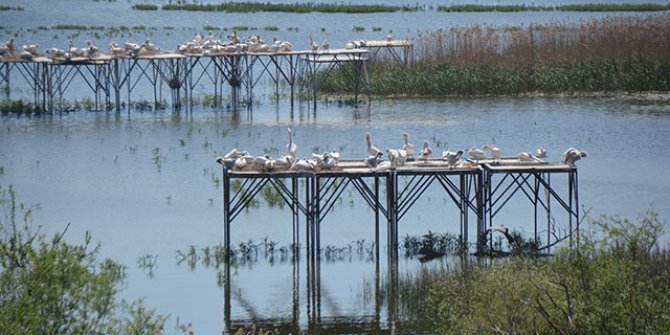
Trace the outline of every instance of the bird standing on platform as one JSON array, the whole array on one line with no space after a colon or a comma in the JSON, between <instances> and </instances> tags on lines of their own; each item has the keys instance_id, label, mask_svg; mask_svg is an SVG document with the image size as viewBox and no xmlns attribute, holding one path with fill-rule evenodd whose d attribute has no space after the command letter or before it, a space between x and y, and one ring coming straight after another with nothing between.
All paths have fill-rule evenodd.
<instances>
[{"instance_id":1,"label":"bird standing on platform","mask_svg":"<svg viewBox=\"0 0 670 335\"><path fill-rule=\"evenodd\" d=\"M287 147L286 145L288 155L293 156L291 157L296 157L297 145L293 142L292 137L292 130L289 126L288 131L288 142Z\"/></svg>"},{"instance_id":2,"label":"bird standing on platform","mask_svg":"<svg viewBox=\"0 0 670 335\"><path fill-rule=\"evenodd\" d=\"M312 51L317 51L319 47L319 44L315 41L313 39L311 33L308 33L308 35L310 42L310 46Z\"/></svg>"},{"instance_id":3,"label":"bird standing on platform","mask_svg":"<svg viewBox=\"0 0 670 335\"><path fill-rule=\"evenodd\" d=\"M566 150L562 155L562 162L563 164L567 164L574 165L576 161L584 157L587 157L587 153L571 147Z\"/></svg>"},{"instance_id":4,"label":"bird standing on platform","mask_svg":"<svg viewBox=\"0 0 670 335\"><path fill-rule=\"evenodd\" d=\"M535 157L529 152L519 152L516 156L516 158L520 161L534 161L535 159Z\"/></svg>"},{"instance_id":5,"label":"bird standing on platform","mask_svg":"<svg viewBox=\"0 0 670 335\"><path fill-rule=\"evenodd\" d=\"M367 151L370 157L371 156L375 156L381 152L376 146L372 144L371 135L369 132L366 132L365 137L367 145Z\"/></svg>"},{"instance_id":6,"label":"bird standing on platform","mask_svg":"<svg viewBox=\"0 0 670 335\"><path fill-rule=\"evenodd\" d=\"M476 161L481 160L487 160L488 158L484 151L480 149L475 147L471 147L468 151L469 158Z\"/></svg>"},{"instance_id":7,"label":"bird standing on platform","mask_svg":"<svg viewBox=\"0 0 670 335\"><path fill-rule=\"evenodd\" d=\"M494 160L499 161L501 158L501 149L494 145L486 145L481 148L484 150L486 150L490 151L492 156Z\"/></svg>"},{"instance_id":8,"label":"bird standing on platform","mask_svg":"<svg viewBox=\"0 0 670 335\"><path fill-rule=\"evenodd\" d=\"M383 159L383 155L380 151L376 155L372 155L365 159L365 163L369 168L373 169L377 168L379 164L382 160Z\"/></svg>"},{"instance_id":9,"label":"bird standing on platform","mask_svg":"<svg viewBox=\"0 0 670 335\"><path fill-rule=\"evenodd\" d=\"M403 136L404 142L403 150L405 150L407 154L408 159L413 159L416 151L416 148L414 144L409 143L409 136L407 132L403 132Z\"/></svg>"},{"instance_id":10,"label":"bird standing on platform","mask_svg":"<svg viewBox=\"0 0 670 335\"><path fill-rule=\"evenodd\" d=\"M146 39L144 43L140 45L141 50L142 50L147 54L153 55L158 53L160 52L160 48L155 44L149 41L151 40L147 39Z\"/></svg>"},{"instance_id":11,"label":"bird standing on platform","mask_svg":"<svg viewBox=\"0 0 670 335\"><path fill-rule=\"evenodd\" d=\"M424 141L422 150L420 151L418 155L417 160L423 161L425 162L432 154L432 150L429 145L428 141Z\"/></svg>"},{"instance_id":12,"label":"bird standing on platform","mask_svg":"<svg viewBox=\"0 0 670 335\"><path fill-rule=\"evenodd\" d=\"M463 152L464 151L460 150L455 152L451 151L445 151L442 153L442 157L447 161L447 164L450 169L453 169L457 164L463 153Z\"/></svg>"},{"instance_id":13,"label":"bird standing on platform","mask_svg":"<svg viewBox=\"0 0 670 335\"><path fill-rule=\"evenodd\" d=\"M321 46L323 48L321 49L328 50L330 46L328 41L326 40L325 39Z\"/></svg>"},{"instance_id":14,"label":"bird standing on platform","mask_svg":"<svg viewBox=\"0 0 670 335\"><path fill-rule=\"evenodd\" d=\"M89 59L93 59L95 57L99 56L99 49L94 45L93 45L92 41L88 40L86 42L87 46L86 50L86 54Z\"/></svg>"},{"instance_id":15,"label":"bird standing on platform","mask_svg":"<svg viewBox=\"0 0 670 335\"><path fill-rule=\"evenodd\" d=\"M546 157L547 155L547 154L546 150L542 147L541 147L536 150L536 158L541 159Z\"/></svg>"},{"instance_id":16,"label":"bird standing on platform","mask_svg":"<svg viewBox=\"0 0 670 335\"><path fill-rule=\"evenodd\" d=\"M108 46L108 50L107 54L113 56L119 56L128 55L127 51L123 48L121 48L117 42L113 42Z\"/></svg>"}]
</instances>

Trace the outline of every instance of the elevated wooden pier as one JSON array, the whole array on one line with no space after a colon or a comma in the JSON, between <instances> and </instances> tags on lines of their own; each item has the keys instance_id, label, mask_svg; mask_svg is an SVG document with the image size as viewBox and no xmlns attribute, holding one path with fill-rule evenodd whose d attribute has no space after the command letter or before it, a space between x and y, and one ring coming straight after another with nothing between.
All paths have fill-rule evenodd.
<instances>
[{"instance_id":1,"label":"elevated wooden pier","mask_svg":"<svg viewBox=\"0 0 670 335\"><path fill-rule=\"evenodd\" d=\"M208 54L204 53L199 54L168 52L136 57L103 55L94 57L75 57L65 60L56 60L44 57L35 57L30 60L19 59L0 59L0 88L4 87L8 100L11 90L23 84L28 86L32 92L35 106L51 111L60 108L68 90L75 81L81 82L90 90L96 109L122 109L124 104L130 109L133 94L137 93L139 87L148 87L153 90L153 98L156 106L164 100L164 88L168 93L172 107L193 106L195 89L211 90L214 104L220 106L223 102L223 88L229 87L231 95L231 105L236 107L243 103L252 104L254 87L263 79L269 79L275 86L275 92L279 95L279 84L283 82L289 86L291 107L294 101L296 87L304 91L301 97L308 97L316 102L318 88L317 71L322 70L329 72L336 69L344 72L351 83L357 98L363 86L369 91L369 80L367 76L368 49L329 49L313 51L309 50L274 52L243 52Z\"/></svg>"},{"instance_id":2,"label":"elevated wooden pier","mask_svg":"<svg viewBox=\"0 0 670 335\"><path fill-rule=\"evenodd\" d=\"M305 172L291 171L267 172L229 170L223 166L224 244L229 249L231 241L231 224L248 204L267 185L275 189L281 196L292 212L293 244L300 244L300 216L304 217L305 245L309 256L318 259L321 248L320 236L321 224L344 190L352 186L374 212L375 242L375 255L379 257L380 233L380 218L386 222L388 257L393 260L398 258L398 227L402 219L432 185L436 185L440 191L444 192L459 214L461 242L467 243L472 220L479 244L486 238L487 230L494 225L494 219L513 197L524 195L533 207L534 219L534 241L540 241L540 212L545 211L547 237L543 245L548 246L568 238L571 245L579 230L579 211L577 169L575 165L540 162L524 162L514 159L492 160L473 162L468 161L452 169L441 159L432 159L425 162L414 161L402 166L384 171L373 170L364 165L362 160L341 160L336 168L326 170ZM556 207L552 207L552 202L559 203L558 210L567 215L567 220L558 222L555 217ZM567 191L552 186L552 175L556 179L567 177L561 184L567 186ZM239 180L239 187L231 189L232 180ZM384 187L386 192L380 193L380 185Z\"/></svg>"}]
</instances>

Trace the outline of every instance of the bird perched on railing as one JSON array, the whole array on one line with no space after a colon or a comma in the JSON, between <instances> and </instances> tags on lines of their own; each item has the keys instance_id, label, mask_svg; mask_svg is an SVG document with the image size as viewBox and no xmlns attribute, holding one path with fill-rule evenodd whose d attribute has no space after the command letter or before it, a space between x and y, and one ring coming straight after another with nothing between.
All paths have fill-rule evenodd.
<instances>
[{"instance_id":1,"label":"bird perched on railing","mask_svg":"<svg viewBox=\"0 0 670 335\"><path fill-rule=\"evenodd\" d=\"M488 158L484 151L480 149L475 147L471 147L468 151L468 155L470 159L478 161L479 160L487 160Z\"/></svg>"},{"instance_id":2,"label":"bird perched on railing","mask_svg":"<svg viewBox=\"0 0 670 335\"><path fill-rule=\"evenodd\" d=\"M576 161L584 157L587 157L587 153L571 147L566 150L562 155L562 162L563 164L567 164L574 165Z\"/></svg>"},{"instance_id":3,"label":"bird perched on railing","mask_svg":"<svg viewBox=\"0 0 670 335\"><path fill-rule=\"evenodd\" d=\"M293 156L291 157L296 157L297 145L293 142L292 137L292 130L289 126L288 131L288 143L286 146L287 151L288 155Z\"/></svg>"},{"instance_id":4,"label":"bird perched on railing","mask_svg":"<svg viewBox=\"0 0 670 335\"><path fill-rule=\"evenodd\" d=\"M409 159L413 159L416 152L416 148L414 144L410 143L409 142L409 136L407 132L403 132L403 136L404 142L403 150L405 150Z\"/></svg>"},{"instance_id":5,"label":"bird perched on railing","mask_svg":"<svg viewBox=\"0 0 670 335\"><path fill-rule=\"evenodd\" d=\"M372 155L365 159L365 165L372 169L376 169L381 161L383 160L383 154L379 151L376 155Z\"/></svg>"},{"instance_id":6,"label":"bird perched on railing","mask_svg":"<svg viewBox=\"0 0 670 335\"><path fill-rule=\"evenodd\" d=\"M444 151L442 154L443 159L445 159L449 168L452 169L457 165L459 160L463 153L462 149L455 152L453 151Z\"/></svg>"},{"instance_id":7,"label":"bird perched on railing","mask_svg":"<svg viewBox=\"0 0 670 335\"><path fill-rule=\"evenodd\" d=\"M418 155L417 160L424 161L424 162L429 158L431 157L432 153L432 149L429 145L428 141L424 141L422 150L420 151Z\"/></svg>"},{"instance_id":8,"label":"bird perched on railing","mask_svg":"<svg viewBox=\"0 0 670 335\"><path fill-rule=\"evenodd\" d=\"M494 145L486 145L482 147L483 150L487 150L490 151L492 156L494 160L499 161L501 158L501 149L498 147Z\"/></svg>"},{"instance_id":9,"label":"bird perched on railing","mask_svg":"<svg viewBox=\"0 0 670 335\"><path fill-rule=\"evenodd\" d=\"M536 154L535 157L539 159L545 158L547 155L547 154L546 150L542 147L541 147L536 150Z\"/></svg>"},{"instance_id":10,"label":"bird perched on railing","mask_svg":"<svg viewBox=\"0 0 670 335\"><path fill-rule=\"evenodd\" d=\"M86 51L86 56L90 59L92 59L98 56L99 56L99 49L89 40L87 40L86 43L87 44Z\"/></svg>"},{"instance_id":11,"label":"bird perched on railing","mask_svg":"<svg viewBox=\"0 0 670 335\"><path fill-rule=\"evenodd\" d=\"M369 156L375 156L381 152L374 144L372 144L371 134L368 131L367 133L366 131L365 136L367 147L367 151Z\"/></svg>"}]
</instances>

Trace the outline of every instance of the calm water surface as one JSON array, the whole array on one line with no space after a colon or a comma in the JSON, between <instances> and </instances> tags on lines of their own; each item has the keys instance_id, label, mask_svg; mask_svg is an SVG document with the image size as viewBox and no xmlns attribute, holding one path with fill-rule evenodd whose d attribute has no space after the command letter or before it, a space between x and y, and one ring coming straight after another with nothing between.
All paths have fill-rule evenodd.
<instances>
[{"instance_id":1,"label":"calm water surface","mask_svg":"<svg viewBox=\"0 0 670 335\"><path fill-rule=\"evenodd\" d=\"M588 151L589 157L579 162L580 201L594 219L603 213L633 218L652 206L666 223L670 213L670 178L666 172L670 159L663 153L670 144L670 106L610 98L485 98L475 99L376 101L358 108L321 104L317 112L297 108L291 115L286 105L262 104L251 111L236 112L200 109L191 112L83 112L40 117L2 117L0 131L0 160L4 173L0 177L3 185L14 184L21 202L37 207L33 218L46 234L61 232L69 223L68 238L78 243L89 230L102 245L102 253L129 266L126 298L146 297L147 304L184 321L193 322L196 333L219 333L223 327L224 288L219 283L216 269L197 266L192 270L184 264L177 265L176 251L218 245L222 239L222 194L217 180L222 172L213 159L234 147L256 153L267 151L283 153L288 125L293 127L300 157L336 147L345 159L365 156L364 133L370 130L378 146L401 146L403 130L409 132L414 143L427 141L459 150L494 142L508 154L546 147L551 161L559 161L561 152L570 145ZM308 324L306 262L299 262L296 282L292 263L263 261L231 269L231 319L286 317L294 315L293 303L297 300L299 324ZM367 257L320 264L321 317L368 316L375 314L374 299L370 300L376 278L375 265ZM322 244L342 247L361 239L373 241L373 214L358 195L346 192L324 222ZM283 246L291 244L290 211L262 204L238 216L233 226L233 244L250 240L259 243L267 237ZM440 192L429 193L401 220L400 235L421 235L430 231L458 233L458 216ZM495 222L515 227L526 233L532 232L532 207L523 201L513 202ZM158 255L153 278L136 262L143 255ZM419 267L418 260L401 260L400 273L411 273ZM298 287L298 299L294 298L293 287Z\"/></svg>"},{"instance_id":2,"label":"calm water surface","mask_svg":"<svg viewBox=\"0 0 670 335\"><path fill-rule=\"evenodd\" d=\"M316 281L304 259L297 263L261 260L231 268L228 286L220 280L221 269L178 263L177 250L215 246L222 242L222 216L221 167L213 160L233 148L275 155L283 154L288 126L293 127L300 157L337 147L344 159L365 157L364 132L370 131L379 147L402 145L402 131L408 131L415 145L427 140L439 151L494 143L509 155L545 146L551 161L559 161L561 152L572 145L588 152L589 157L579 162L580 201L593 219L604 213L632 218L652 207L666 223L670 215L670 156L665 154L670 144L670 105L609 98L493 98L430 100L388 100L359 107L320 104L317 113L299 104L292 113L285 100L276 105L262 95L252 112L197 108L192 112L82 112L29 118L5 116L0 119L0 184L15 186L20 201L35 208L34 221L46 235L61 232L68 226L67 239L80 243L88 230L102 245L102 253L128 266L127 299L146 297L146 304L172 316L167 327L171 331L176 318L191 323L196 334L218 334L226 325L225 305L230 303L230 320L288 319L306 330L317 314L324 324L348 315L364 329L398 328L388 299L375 304L377 288L390 280L383 260L379 273L367 255L346 254L337 261L320 263ZM518 25L556 21L572 22L621 13L442 13L432 12L348 15L338 14L143 12L128 10L134 2L57 1L29 0L5 4L25 6L25 10L0 12L0 25L5 36L15 35L19 43L36 42L45 47L65 47L70 39L80 46L89 38L102 47L113 41L150 39L169 50L209 25L222 27L243 26L257 27L256 32L293 41L297 48L306 48L308 31L319 41L328 39L334 47L353 39L380 39L390 31L398 38L414 38L419 33L457 25L479 24ZM367 246L373 239L373 214L357 194L346 191L322 225L322 246L347 247L364 238ZM291 242L291 212L263 203L241 214L233 224L233 244L250 240L259 245L266 237L284 247ZM458 216L443 194L431 189L401 221L400 236L425 234L429 231L458 233ZM526 234L532 232L532 208L527 202L514 200L495 222L515 227ZM60 24L108 26L144 26L158 28L113 35L91 32L38 30ZM412 274L421 266L416 259L402 259L399 265L400 276ZM138 265L139 257L156 255L156 265L152 274ZM79 99L90 94L74 84L67 98ZM26 87L12 87L12 97L32 97ZM264 26L279 26L278 32L264 32ZM365 27L364 33L351 31L357 25ZM497 1L493 4L524 3L516 1ZM540 6L554 1L534 1ZM438 0L426 5L443 5ZM427 266L443 266L439 261Z\"/></svg>"}]
</instances>

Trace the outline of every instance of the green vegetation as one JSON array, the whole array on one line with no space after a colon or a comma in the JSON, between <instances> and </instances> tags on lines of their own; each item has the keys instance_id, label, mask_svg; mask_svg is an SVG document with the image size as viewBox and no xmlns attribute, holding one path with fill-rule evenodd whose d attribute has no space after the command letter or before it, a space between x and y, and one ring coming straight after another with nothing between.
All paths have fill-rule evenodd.
<instances>
[{"instance_id":1,"label":"green vegetation","mask_svg":"<svg viewBox=\"0 0 670 335\"><path fill-rule=\"evenodd\" d=\"M132 9L137 10L141 10L154 11L158 10L158 6L157 5L149 4L134 4L132 7Z\"/></svg>"},{"instance_id":2,"label":"green vegetation","mask_svg":"<svg viewBox=\"0 0 670 335\"><path fill-rule=\"evenodd\" d=\"M540 92L547 93L619 91L670 91L670 38L670 16L650 16L646 17L610 17L577 24L553 23L545 25L530 25L526 27L505 27L481 26L455 27L447 31L440 31L418 36L414 42L414 61L409 65L397 64L395 60L380 53L374 60L370 72L372 94L382 96L405 95L428 96L461 95L504 95ZM334 72L322 80L321 92L338 93L351 93L351 83L344 73Z\"/></svg>"},{"instance_id":3,"label":"green vegetation","mask_svg":"<svg viewBox=\"0 0 670 335\"><path fill-rule=\"evenodd\" d=\"M0 187L0 283L0 325L4 333L13 334L160 334L163 330L166 317L147 309L140 300L134 303L118 302L116 296L125 276L124 267L109 259L98 261L99 246L91 244L91 235L87 233L83 246L66 243L63 238L65 233L57 234L50 239L33 231L30 226L31 210L16 202L15 190L11 186L7 189Z\"/></svg>"},{"instance_id":4,"label":"green vegetation","mask_svg":"<svg viewBox=\"0 0 670 335\"><path fill-rule=\"evenodd\" d=\"M604 12L627 11L665 11L670 10L670 5L656 4L611 4L594 3L590 4L561 5L553 6L540 6L518 5L487 5L469 4L459 5L437 6L435 10L443 12L514 12L537 11L568 11L591 12Z\"/></svg>"},{"instance_id":5,"label":"green vegetation","mask_svg":"<svg viewBox=\"0 0 670 335\"><path fill-rule=\"evenodd\" d=\"M242 2L225 2L218 4L168 4L161 7L164 10L206 11L215 12L282 12L305 13L315 12L328 13L370 13L387 12L410 11L417 11L422 8L418 6L405 6L371 5L335 4L303 3L296 3L292 4L286 3L280 3Z\"/></svg>"},{"instance_id":6,"label":"green vegetation","mask_svg":"<svg viewBox=\"0 0 670 335\"><path fill-rule=\"evenodd\" d=\"M357 26L354 26L352 30L355 32L361 32L365 31L365 27L363 26L355 25Z\"/></svg>"},{"instance_id":7,"label":"green vegetation","mask_svg":"<svg viewBox=\"0 0 670 335\"><path fill-rule=\"evenodd\" d=\"M509 259L500 259L488 264L462 264L455 267L436 270L425 270L415 276L401 279L399 285L400 305L407 319L423 321L433 325L433 332L447 334L662 334L670 333L670 320L667 316L670 304L670 251L659 249L656 243L662 226L656 214L650 211L636 224L617 217L604 217L591 223L592 231L582 233L579 248L562 250L552 258L513 257Z\"/></svg>"},{"instance_id":8,"label":"green vegetation","mask_svg":"<svg viewBox=\"0 0 670 335\"><path fill-rule=\"evenodd\" d=\"M14 6L0 5L0 11L8 11L13 10L20 11L24 10L24 8L20 6Z\"/></svg>"}]
</instances>

